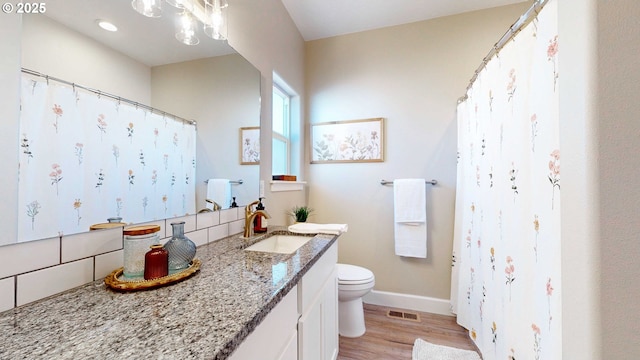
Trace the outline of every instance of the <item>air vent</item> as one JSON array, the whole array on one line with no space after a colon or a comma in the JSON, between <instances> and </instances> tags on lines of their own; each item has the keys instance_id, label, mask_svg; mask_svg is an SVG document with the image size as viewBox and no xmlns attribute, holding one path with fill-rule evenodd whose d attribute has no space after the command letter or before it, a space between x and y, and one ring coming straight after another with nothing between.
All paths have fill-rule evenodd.
<instances>
[{"instance_id":1,"label":"air vent","mask_svg":"<svg viewBox=\"0 0 640 360\"><path fill-rule=\"evenodd\" d=\"M420 322L420 319L419 314L410 312L398 311L394 310L390 310L387 312L387 316L391 318L398 319L407 320L409 321Z\"/></svg>"}]
</instances>

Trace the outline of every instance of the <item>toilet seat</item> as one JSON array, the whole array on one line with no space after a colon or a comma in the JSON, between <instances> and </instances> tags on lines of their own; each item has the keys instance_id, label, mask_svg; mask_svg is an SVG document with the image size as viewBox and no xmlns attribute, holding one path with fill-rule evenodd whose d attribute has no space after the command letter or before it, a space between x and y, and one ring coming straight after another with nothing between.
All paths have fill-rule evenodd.
<instances>
[{"instance_id":1,"label":"toilet seat","mask_svg":"<svg viewBox=\"0 0 640 360\"><path fill-rule=\"evenodd\" d=\"M338 285L358 285L370 283L375 280L374 274L369 270L365 268L353 265L347 264L337 264L337 269Z\"/></svg>"}]
</instances>

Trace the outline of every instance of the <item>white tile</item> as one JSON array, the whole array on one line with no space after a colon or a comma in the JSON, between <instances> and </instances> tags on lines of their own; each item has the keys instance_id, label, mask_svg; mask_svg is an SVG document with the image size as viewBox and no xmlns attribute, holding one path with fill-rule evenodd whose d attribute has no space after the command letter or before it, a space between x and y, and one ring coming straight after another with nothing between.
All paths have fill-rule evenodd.
<instances>
[{"instance_id":1,"label":"white tile","mask_svg":"<svg viewBox=\"0 0 640 360\"><path fill-rule=\"evenodd\" d=\"M0 276L1 278L39 269L58 264L60 263L60 238L53 238L9 245L0 247Z\"/></svg>"},{"instance_id":2,"label":"white tile","mask_svg":"<svg viewBox=\"0 0 640 360\"><path fill-rule=\"evenodd\" d=\"M242 233L244 230L244 220L237 220L239 221L234 221L229 223L229 234L233 235L235 234Z\"/></svg>"},{"instance_id":3,"label":"white tile","mask_svg":"<svg viewBox=\"0 0 640 360\"><path fill-rule=\"evenodd\" d=\"M44 269L17 276L17 306L32 302L88 283L93 282L93 258L89 258Z\"/></svg>"},{"instance_id":4,"label":"white tile","mask_svg":"<svg viewBox=\"0 0 640 360\"><path fill-rule=\"evenodd\" d=\"M14 305L15 295L15 277L10 277L5 279L0 280L0 312L2 312L13 308L15 304Z\"/></svg>"},{"instance_id":5,"label":"white tile","mask_svg":"<svg viewBox=\"0 0 640 360\"><path fill-rule=\"evenodd\" d=\"M179 217L168 219L166 219L167 232L166 236L171 236L172 232L172 228L171 223L180 222L184 221L185 222L184 227L184 233L196 230L196 215L189 215L187 216Z\"/></svg>"},{"instance_id":6,"label":"white tile","mask_svg":"<svg viewBox=\"0 0 640 360\"><path fill-rule=\"evenodd\" d=\"M123 242L122 227L112 229L98 230L72 235L66 235L62 237L62 263L89 257L121 249L123 248Z\"/></svg>"},{"instance_id":7,"label":"white tile","mask_svg":"<svg viewBox=\"0 0 640 360\"><path fill-rule=\"evenodd\" d=\"M232 208L230 209L225 209L220 211L220 223L226 223L237 220L238 218L238 212L236 208Z\"/></svg>"},{"instance_id":8,"label":"white tile","mask_svg":"<svg viewBox=\"0 0 640 360\"><path fill-rule=\"evenodd\" d=\"M123 266L123 256L124 258L123 250L118 250L110 253L99 255L95 257L95 272L94 279L100 279L105 277L113 271Z\"/></svg>"},{"instance_id":9,"label":"white tile","mask_svg":"<svg viewBox=\"0 0 640 360\"><path fill-rule=\"evenodd\" d=\"M208 212L200 213L196 215L197 229L201 229L211 227L220 224L220 216L219 212L215 212L211 211L213 212Z\"/></svg>"},{"instance_id":10,"label":"white tile","mask_svg":"<svg viewBox=\"0 0 640 360\"><path fill-rule=\"evenodd\" d=\"M187 233L185 233L185 236L191 240L196 244L196 246L206 245L208 242L208 233L207 229L204 229L200 230Z\"/></svg>"},{"instance_id":11,"label":"white tile","mask_svg":"<svg viewBox=\"0 0 640 360\"><path fill-rule=\"evenodd\" d=\"M209 237L209 243L223 238L229 236L229 228L228 224L223 224L221 225L215 226L208 229Z\"/></svg>"},{"instance_id":12,"label":"white tile","mask_svg":"<svg viewBox=\"0 0 640 360\"><path fill-rule=\"evenodd\" d=\"M164 238L161 238L159 242L161 243L159 244L164 244L162 245L166 244L166 242L170 240L172 236L168 236Z\"/></svg>"},{"instance_id":13,"label":"white tile","mask_svg":"<svg viewBox=\"0 0 640 360\"><path fill-rule=\"evenodd\" d=\"M237 219L245 219L245 209L244 207L241 207L237 208Z\"/></svg>"}]
</instances>

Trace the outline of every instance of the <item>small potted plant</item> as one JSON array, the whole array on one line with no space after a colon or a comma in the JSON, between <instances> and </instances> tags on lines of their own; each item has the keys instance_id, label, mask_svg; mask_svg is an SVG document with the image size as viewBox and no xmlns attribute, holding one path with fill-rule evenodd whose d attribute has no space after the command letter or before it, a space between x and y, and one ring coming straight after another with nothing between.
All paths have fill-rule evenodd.
<instances>
[{"instance_id":1,"label":"small potted plant","mask_svg":"<svg viewBox=\"0 0 640 360\"><path fill-rule=\"evenodd\" d=\"M306 222L309 215L312 213L313 209L310 208L306 206L296 206L291 209L289 215L294 218L296 222Z\"/></svg>"}]
</instances>

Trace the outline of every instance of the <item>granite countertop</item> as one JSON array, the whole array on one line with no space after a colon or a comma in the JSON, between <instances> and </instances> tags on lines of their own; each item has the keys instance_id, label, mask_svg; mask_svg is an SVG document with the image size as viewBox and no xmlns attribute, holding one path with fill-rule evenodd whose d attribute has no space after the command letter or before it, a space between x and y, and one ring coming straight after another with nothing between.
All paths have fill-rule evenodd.
<instances>
[{"instance_id":1,"label":"granite countertop","mask_svg":"<svg viewBox=\"0 0 640 360\"><path fill-rule=\"evenodd\" d=\"M202 261L200 272L181 282L153 290L123 293L108 289L101 280L0 314L0 359L44 358L49 359L137 359L142 358L165 359L226 359L282 298L296 285L303 275L336 240L336 235L317 235L293 254L289 255L246 251L242 249L273 233L287 233L280 227L265 235L245 240L239 235L231 236L198 248L196 257Z\"/></svg>"}]
</instances>

